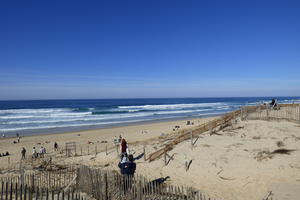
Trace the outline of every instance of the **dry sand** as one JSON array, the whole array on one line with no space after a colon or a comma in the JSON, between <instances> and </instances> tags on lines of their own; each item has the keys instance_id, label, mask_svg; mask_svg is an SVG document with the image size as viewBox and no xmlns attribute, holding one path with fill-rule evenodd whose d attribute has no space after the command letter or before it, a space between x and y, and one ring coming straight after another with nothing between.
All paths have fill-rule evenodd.
<instances>
[{"instance_id":1,"label":"dry sand","mask_svg":"<svg viewBox=\"0 0 300 200\"><path fill-rule=\"evenodd\" d=\"M300 200L300 128L299 124L283 121L264 121L255 120L239 122L231 128L231 127L212 135L209 133L202 134L192 149L190 141L183 142L175 147L168 155L174 155L174 160L171 160L169 164L165 166L163 158L157 160L150 163L141 159L137 161L137 173L142 174L150 178L155 178L169 176L171 177L169 183L194 187L215 198L228 200L261 200L269 195L278 200ZM110 154L106 155L103 153L93 156L79 157L75 159L69 160L69 162L83 162L92 166L107 166L108 169L117 169L118 160L114 151ZM146 152L150 153L163 146L164 138L148 142L146 148ZM144 144L137 144L131 147L136 156L143 152L143 148ZM289 154L271 154L271 152L282 148L294 150ZM192 160L189 170L185 171L185 162L188 162Z\"/></svg>"},{"instance_id":2,"label":"dry sand","mask_svg":"<svg viewBox=\"0 0 300 200\"><path fill-rule=\"evenodd\" d=\"M202 134L192 149L190 141L186 141L176 146L169 154L175 156L166 167L162 158L150 163L141 159L136 161L138 173L150 178L170 176L169 183L194 187L215 198L229 200L261 200L269 195L278 200L300 200L300 128L299 124L283 121L269 121L251 120L249 121L240 121L232 127L228 127L216 134L206 133ZM105 145L100 142L106 139L111 146L114 135L122 134L130 143L130 148L136 157L143 152L144 145L146 145L146 155L162 147L169 139L179 134L171 130L175 125L179 125L183 128L191 128L191 126L185 126L186 120L157 123L122 127L53 135L24 137L21 144L12 145L12 139L0 140L0 152L8 150L14 153L13 157L19 158L19 151L22 146L30 147L40 142L51 141L51 144L45 144L46 148L51 149L55 140L61 144L67 141L74 141L86 147L88 141L100 141L99 145ZM95 155L73 157L63 160L64 163L77 163L117 170L118 157L115 149L110 149L108 156L104 151ZM288 154L270 154L275 150L284 148L294 150ZM195 126L211 119L194 119ZM192 160L189 170L185 171L185 162L188 162ZM161 133L171 133L169 136L159 137ZM5 162L0 162L0 166L4 167ZM140 133L145 130L149 133Z\"/></svg>"},{"instance_id":3,"label":"dry sand","mask_svg":"<svg viewBox=\"0 0 300 200\"><path fill-rule=\"evenodd\" d=\"M110 149L114 147L113 143L114 137L121 135L128 140L129 144L154 139L159 136L184 130L186 128L191 128L208 121L213 118L200 118L198 119L190 119L195 125L186 125L187 120L179 120L159 122L148 123L118 127L73 132L57 134L40 135L21 137L20 143L14 144L13 141L17 141L17 138L0 138L0 153L4 153L7 151L12 155L8 157L0 157L0 169L6 169L8 166L8 161L10 162L9 167L16 167L20 160L22 147L26 147L26 157L31 159L32 147L36 147L37 151L39 150L41 146L46 148L48 155L52 155L56 156L57 152L54 152L54 142L57 142L61 150L65 148L65 142L76 142L77 148L77 152L80 156L81 152L85 154L89 153L94 154L97 146L97 152L105 150L106 146ZM176 125L181 127L174 132L173 129Z\"/></svg>"}]
</instances>

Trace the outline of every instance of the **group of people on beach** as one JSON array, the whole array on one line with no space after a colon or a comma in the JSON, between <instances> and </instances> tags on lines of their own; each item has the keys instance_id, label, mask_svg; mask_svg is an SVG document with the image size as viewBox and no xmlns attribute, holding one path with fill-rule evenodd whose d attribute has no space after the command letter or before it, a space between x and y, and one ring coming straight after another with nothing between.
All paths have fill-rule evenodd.
<instances>
[{"instance_id":1,"label":"group of people on beach","mask_svg":"<svg viewBox=\"0 0 300 200\"><path fill-rule=\"evenodd\" d=\"M32 152L32 158L39 158L37 157L43 158L44 156L45 153L46 155L46 148L42 146L41 146L38 152L37 151L35 147L33 147Z\"/></svg>"},{"instance_id":2,"label":"group of people on beach","mask_svg":"<svg viewBox=\"0 0 300 200\"><path fill-rule=\"evenodd\" d=\"M42 146L41 146L38 152L37 150L34 146L32 149L32 157L33 159L40 158L44 158L44 156L46 153L46 148ZM22 147L21 154L21 159L26 159L26 151L25 147ZM54 144L54 151L58 151L58 145L56 141Z\"/></svg>"}]
</instances>

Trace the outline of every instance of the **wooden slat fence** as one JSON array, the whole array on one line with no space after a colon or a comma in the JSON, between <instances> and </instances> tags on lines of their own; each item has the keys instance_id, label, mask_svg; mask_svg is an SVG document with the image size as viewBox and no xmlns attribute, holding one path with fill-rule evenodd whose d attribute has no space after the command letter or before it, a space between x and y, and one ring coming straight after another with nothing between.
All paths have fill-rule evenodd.
<instances>
[{"instance_id":1,"label":"wooden slat fence","mask_svg":"<svg viewBox=\"0 0 300 200\"><path fill-rule=\"evenodd\" d=\"M75 191L75 189L69 190L65 192L64 190L51 190L51 192L48 188L32 187L28 186L27 184L23 185L19 183L6 182L2 181L1 183L0 181L0 200L86 200L87 195L86 194Z\"/></svg>"},{"instance_id":2,"label":"wooden slat fence","mask_svg":"<svg viewBox=\"0 0 300 200\"><path fill-rule=\"evenodd\" d=\"M169 185L161 183L163 180L162 178L151 181L139 175L135 176L127 176L121 175L117 172L113 171L109 171L97 169L92 169L85 166L81 166L78 170L76 183L78 191L81 191L86 193L98 200L124 200L122 199L131 200L139 199L148 200L197 200L212 199L203 193L192 188Z\"/></svg>"},{"instance_id":3,"label":"wooden slat fence","mask_svg":"<svg viewBox=\"0 0 300 200\"><path fill-rule=\"evenodd\" d=\"M46 187L49 191L53 191L60 190L68 186L71 181L75 178L76 174L76 170L68 171L70 170L60 170L62 171L54 172L44 172L46 171L36 172L26 173L23 175L18 174L0 177L0 182L5 182L9 184L17 184L25 186L26 185L31 188L39 187L41 189L46 189Z\"/></svg>"},{"instance_id":4,"label":"wooden slat fence","mask_svg":"<svg viewBox=\"0 0 300 200\"><path fill-rule=\"evenodd\" d=\"M285 105L280 105L280 109L272 109L268 106L264 105L260 106L256 109L256 112L248 113L246 117L246 119L255 120L255 119L260 120L286 120L295 122L300 123L300 104L283 104Z\"/></svg>"}]
</instances>

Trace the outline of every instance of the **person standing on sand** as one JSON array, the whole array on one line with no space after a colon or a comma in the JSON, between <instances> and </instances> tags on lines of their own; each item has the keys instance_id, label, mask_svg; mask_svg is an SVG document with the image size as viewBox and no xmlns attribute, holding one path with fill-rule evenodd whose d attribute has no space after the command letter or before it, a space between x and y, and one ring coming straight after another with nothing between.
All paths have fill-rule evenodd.
<instances>
[{"instance_id":1,"label":"person standing on sand","mask_svg":"<svg viewBox=\"0 0 300 200\"><path fill-rule=\"evenodd\" d=\"M32 152L32 158L37 158L37 152L35 148L36 147L33 147Z\"/></svg>"},{"instance_id":2,"label":"person standing on sand","mask_svg":"<svg viewBox=\"0 0 300 200\"><path fill-rule=\"evenodd\" d=\"M39 151L39 155L41 159L42 158L44 157L44 150L42 146Z\"/></svg>"},{"instance_id":3,"label":"person standing on sand","mask_svg":"<svg viewBox=\"0 0 300 200\"><path fill-rule=\"evenodd\" d=\"M58 151L58 145L56 141L54 144L54 151Z\"/></svg>"},{"instance_id":4,"label":"person standing on sand","mask_svg":"<svg viewBox=\"0 0 300 200\"><path fill-rule=\"evenodd\" d=\"M26 150L23 146L21 153L22 157L21 159L25 159L26 157L25 158Z\"/></svg>"},{"instance_id":5,"label":"person standing on sand","mask_svg":"<svg viewBox=\"0 0 300 200\"><path fill-rule=\"evenodd\" d=\"M136 168L136 163L134 163L134 160L133 155L129 155L128 157L128 161L127 158L124 156L122 160L118 165L119 169L120 168L122 176L122 186L123 192L126 192L132 185L132 179L133 179Z\"/></svg>"},{"instance_id":6,"label":"person standing on sand","mask_svg":"<svg viewBox=\"0 0 300 200\"><path fill-rule=\"evenodd\" d=\"M129 151L127 143L125 139L123 138L121 141L120 147L120 151L121 155L128 154L129 156Z\"/></svg>"}]
</instances>

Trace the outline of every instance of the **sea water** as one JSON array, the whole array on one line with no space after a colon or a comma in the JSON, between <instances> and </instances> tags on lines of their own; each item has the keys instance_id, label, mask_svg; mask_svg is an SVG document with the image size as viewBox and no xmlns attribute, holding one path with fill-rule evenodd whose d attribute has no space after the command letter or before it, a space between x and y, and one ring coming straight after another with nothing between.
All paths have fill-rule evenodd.
<instances>
[{"instance_id":1,"label":"sea water","mask_svg":"<svg viewBox=\"0 0 300 200\"><path fill-rule=\"evenodd\" d=\"M48 133L56 133L66 131L82 130L105 127L120 126L126 124L155 121L190 118L197 117L205 117L221 115L246 105L254 105L266 102L270 102L272 98L278 99L279 103L299 103L299 97L245 97L241 98L164 98L142 99L104 99L82 100L37 100L15 101L0 101L0 133L8 137L18 134L25 135L30 135Z\"/></svg>"}]
</instances>

